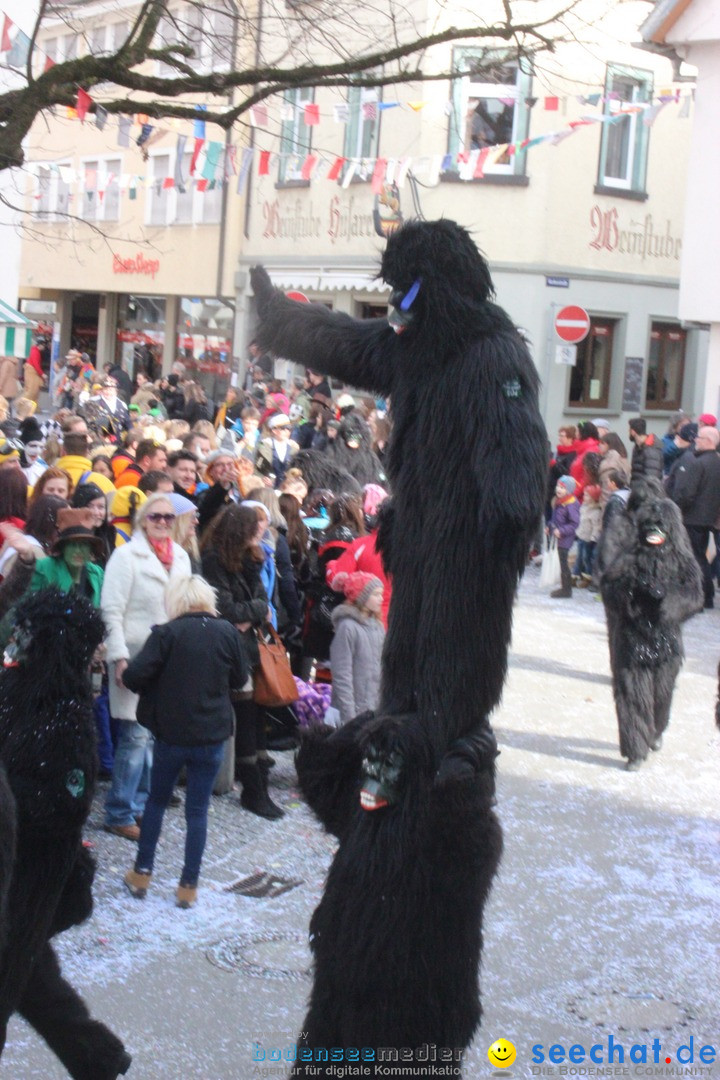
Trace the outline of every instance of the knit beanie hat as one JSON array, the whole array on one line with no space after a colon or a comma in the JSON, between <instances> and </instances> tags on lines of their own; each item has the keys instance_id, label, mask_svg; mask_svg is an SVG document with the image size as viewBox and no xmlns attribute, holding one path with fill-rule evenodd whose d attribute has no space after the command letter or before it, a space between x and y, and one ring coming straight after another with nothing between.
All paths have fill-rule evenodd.
<instances>
[{"instance_id":1,"label":"knit beanie hat","mask_svg":"<svg viewBox=\"0 0 720 1080\"><path fill-rule=\"evenodd\" d=\"M98 485L92 482L79 484L73 495L71 504L73 508L82 508L87 507L89 503L99 498L105 498L104 493Z\"/></svg>"},{"instance_id":2,"label":"knit beanie hat","mask_svg":"<svg viewBox=\"0 0 720 1080\"><path fill-rule=\"evenodd\" d=\"M31 442L42 442L44 438L41 426L35 416L28 416L21 424L19 430L19 438L22 443L26 445Z\"/></svg>"},{"instance_id":3,"label":"knit beanie hat","mask_svg":"<svg viewBox=\"0 0 720 1080\"><path fill-rule=\"evenodd\" d=\"M348 601L359 607L364 607L374 591L384 588L382 581L375 575L365 572L358 571L347 575L343 583L343 591Z\"/></svg>"},{"instance_id":4,"label":"knit beanie hat","mask_svg":"<svg viewBox=\"0 0 720 1080\"><path fill-rule=\"evenodd\" d=\"M699 416L699 425L702 426L715 427L717 424L717 418L713 414L705 413Z\"/></svg>"},{"instance_id":5,"label":"knit beanie hat","mask_svg":"<svg viewBox=\"0 0 720 1080\"><path fill-rule=\"evenodd\" d=\"M557 485L563 486L567 494L571 495L575 492L576 486L576 481L571 475L564 475L558 478Z\"/></svg>"}]
</instances>

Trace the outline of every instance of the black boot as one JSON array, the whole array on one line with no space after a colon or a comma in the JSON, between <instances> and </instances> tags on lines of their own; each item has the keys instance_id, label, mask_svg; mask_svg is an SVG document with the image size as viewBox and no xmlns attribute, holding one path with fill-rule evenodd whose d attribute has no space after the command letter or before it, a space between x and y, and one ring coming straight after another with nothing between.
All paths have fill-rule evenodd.
<instances>
[{"instance_id":1,"label":"black boot","mask_svg":"<svg viewBox=\"0 0 720 1080\"><path fill-rule=\"evenodd\" d=\"M271 801L267 789L267 781L265 775L256 762L237 762L236 767L236 774L242 785L242 793L239 801L244 808L262 817L273 820L284 816L284 811Z\"/></svg>"}]
</instances>

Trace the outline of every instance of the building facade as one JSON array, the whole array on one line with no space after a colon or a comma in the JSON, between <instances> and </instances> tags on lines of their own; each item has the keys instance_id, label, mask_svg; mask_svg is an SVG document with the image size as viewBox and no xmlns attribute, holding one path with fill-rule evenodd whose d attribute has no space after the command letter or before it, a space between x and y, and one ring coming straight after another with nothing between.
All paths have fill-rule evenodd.
<instances>
[{"instance_id":1,"label":"building facade","mask_svg":"<svg viewBox=\"0 0 720 1080\"><path fill-rule=\"evenodd\" d=\"M237 307L240 338L252 332L253 307L248 292L247 267L263 260L275 284L359 317L381 313L388 294L376 278L384 232L398 218L450 216L468 228L489 260L499 300L527 335L542 380L543 412L551 434L559 424L601 416L624 436L629 416L645 414L653 431L664 432L670 414L680 408L695 415L717 404L705 399L706 327L680 319L678 305L685 185L692 121L692 75L677 77L670 60L635 49L645 8L632 4L614 13L594 43L559 46L556 55L518 63L499 47L449 46L434 60L441 66L452 60L467 72L465 78L374 90L292 91L285 95L274 134L259 140L256 156L266 153L249 190L249 237L239 263ZM564 308L578 307L587 313L587 335L576 344L562 340L555 325Z\"/></svg>"},{"instance_id":2,"label":"building facade","mask_svg":"<svg viewBox=\"0 0 720 1080\"><path fill-rule=\"evenodd\" d=\"M563 44L551 55L518 61L501 45L452 44L431 50L423 62L438 71L457 65L464 76L393 87L298 88L268 100L243 130L226 139L208 129L197 159L198 133L192 124L128 116L125 133L115 117L102 127L64 115L36 124L28 153L33 171L29 201L46 242L24 245L20 296L51 320L57 349L86 348L102 363L119 359L131 373L140 365L159 371L181 355L216 397L236 365L242 367L255 322L248 268L261 261L279 286L360 317L384 313L388 294L376 276L385 235L400 221L416 215L453 218L468 228L490 261L498 298L527 336L542 380L544 416L551 434L560 423L601 416L623 435L627 418L641 412L658 432L678 407L696 415L717 405L706 400L707 330L679 315L678 296L684 220L684 190L693 114L691 74L681 74L667 58L635 49L646 8L630 3L615 7L584 44ZM66 22L46 23L38 45L57 58L83 48L111 48L127 31L123 0L85 8L84 32L73 40ZM585 321L587 333L577 343L559 337L564 325ZM210 68L229 62L227 51L202 47L201 55ZM276 373L285 378L292 368L279 358ZM585 315L568 319L565 308L581 308Z\"/></svg>"}]
</instances>

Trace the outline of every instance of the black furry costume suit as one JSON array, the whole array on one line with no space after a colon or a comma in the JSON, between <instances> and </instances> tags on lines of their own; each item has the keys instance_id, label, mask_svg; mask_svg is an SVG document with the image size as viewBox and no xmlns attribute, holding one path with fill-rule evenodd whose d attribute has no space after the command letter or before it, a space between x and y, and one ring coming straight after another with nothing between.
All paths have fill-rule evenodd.
<instances>
[{"instance_id":1,"label":"black furry costume suit","mask_svg":"<svg viewBox=\"0 0 720 1080\"><path fill-rule=\"evenodd\" d=\"M128 1068L131 1060L120 1041L103 1024L92 1020L82 1000L63 977L49 938L87 918L91 914L94 861L82 845L82 829L91 805L96 773L95 733L88 671L90 660L103 635L102 619L89 602L81 597L49 590L32 594L15 608L13 633L7 649L14 662L0 673L0 760L6 770L16 812L16 851L7 904L6 938L0 957L0 1052L4 1045L8 1019L17 1009L40 1034L76 1080L113 1080Z\"/></svg>"},{"instance_id":2,"label":"black furry costume suit","mask_svg":"<svg viewBox=\"0 0 720 1080\"><path fill-rule=\"evenodd\" d=\"M496 748L487 717L500 698L506 670L514 594L543 509L547 438L538 412L536 371L524 343L506 314L489 301L492 285L487 265L466 231L451 221L409 223L390 237L382 261L381 275L392 288L390 319L359 321L319 306L294 304L272 288L264 269L251 271L260 318L258 337L264 347L391 399L393 431L385 462L394 499L383 515L377 539L394 588L383 660L381 701L377 716L362 716L338 732L312 731L301 746L297 769L303 793L326 827L341 838L323 898L311 921L315 976L307 1019L305 1048L336 1047L415 1048L426 1042L462 1054L479 1022L478 974L483 906L502 851L501 830L492 810ZM296 1076L313 1075L297 1064Z\"/></svg>"},{"instance_id":3,"label":"black furry costume suit","mask_svg":"<svg viewBox=\"0 0 720 1080\"><path fill-rule=\"evenodd\" d=\"M393 595L384 658L381 711L435 717L429 732L443 752L449 740L485 721L499 700L506 672L514 595L544 504L548 439L537 407L538 376L525 344L505 312L488 300L493 288L487 265L466 231L452 221L410 222L389 237L380 274L393 289L392 304L421 282L410 310L412 321L402 333L394 333L388 319L358 320L318 305L297 304L273 289L263 269L253 270L252 278L261 320L257 335L264 348L389 398L394 424L385 462L393 494L391 513L386 514L378 538L387 572L393 576Z\"/></svg>"},{"instance_id":4,"label":"black furry costume suit","mask_svg":"<svg viewBox=\"0 0 720 1080\"><path fill-rule=\"evenodd\" d=\"M659 481L641 480L634 484L625 510L613 516L602 535L598 553L601 592L606 611L611 669L619 732L620 752L634 768L647 758L649 751L658 749L668 723L674 686L683 658L681 623L703 607L702 577L677 506L665 496Z\"/></svg>"},{"instance_id":5,"label":"black furry costume suit","mask_svg":"<svg viewBox=\"0 0 720 1080\"><path fill-rule=\"evenodd\" d=\"M383 466L380 460L372 449L372 436L368 424L359 413L353 410L343 417L339 425L335 439L329 440L326 453L336 466L345 470L357 480L360 485L364 486L372 483L382 485L386 484L387 480ZM348 445L352 440L357 444L356 449Z\"/></svg>"}]
</instances>

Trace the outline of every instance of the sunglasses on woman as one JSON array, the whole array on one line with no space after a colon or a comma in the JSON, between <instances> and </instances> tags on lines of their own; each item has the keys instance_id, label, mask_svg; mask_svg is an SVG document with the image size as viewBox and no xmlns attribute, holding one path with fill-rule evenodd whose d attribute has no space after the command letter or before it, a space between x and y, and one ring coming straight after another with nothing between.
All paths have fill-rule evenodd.
<instances>
[{"instance_id":1,"label":"sunglasses on woman","mask_svg":"<svg viewBox=\"0 0 720 1080\"><path fill-rule=\"evenodd\" d=\"M175 514L171 513L148 513L146 519L154 523L158 523L163 522L170 525L175 519Z\"/></svg>"}]
</instances>

